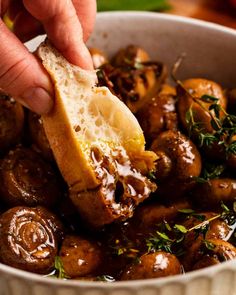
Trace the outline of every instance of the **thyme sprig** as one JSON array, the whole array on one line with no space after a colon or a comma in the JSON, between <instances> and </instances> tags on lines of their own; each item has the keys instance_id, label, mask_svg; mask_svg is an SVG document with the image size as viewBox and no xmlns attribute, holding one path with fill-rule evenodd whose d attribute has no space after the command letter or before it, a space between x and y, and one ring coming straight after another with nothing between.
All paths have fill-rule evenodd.
<instances>
[{"instance_id":1,"label":"thyme sprig","mask_svg":"<svg viewBox=\"0 0 236 295\"><path fill-rule=\"evenodd\" d=\"M225 221L231 227L236 221L236 204L233 205L233 209L231 211L225 204L221 203L222 212L208 219L204 215L196 213L193 209L183 209L179 210L180 213L185 215L186 220L191 217L194 217L201 222L196 225L192 226L191 228L187 228L183 225L179 224L175 224L172 226L165 221L157 226L160 230L162 227L163 231L158 230L153 234L146 240L146 244L149 252L162 251L175 254L175 255L180 256L184 254L184 250L183 243L187 234L191 232L195 232L195 239L201 235L202 236L207 248L211 248L208 242L205 238L206 234L209 229L210 223L217 219L221 219ZM165 225L168 224L168 227Z\"/></svg>"},{"instance_id":2,"label":"thyme sprig","mask_svg":"<svg viewBox=\"0 0 236 295\"><path fill-rule=\"evenodd\" d=\"M189 137L191 137L193 133L197 135L198 142L200 147L205 146L210 146L215 142L217 142L217 139L214 134L206 132L204 132L203 123L201 122L196 122L194 118L194 113L192 107L193 106L191 106L185 115L185 119L188 126L189 133Z\"/></svg>"},{"instance_id":3,"label":"thyme sprig","mask_svg":"<svg viewBox=\"0 0 236 295\"><path fill-rule=\"evenodd\" d=\"M194 113L192 107L192 105L186 113L185 119L189 127L189 133L190 137L194 131L195 136L197 135L200 147L205 146L210 146L215 143L223 147L227 156L231 154L236 154L236 116L228 113L219 103L219 98L206 94L198 98L194 97L189 90L185 88L182 82L178 79L176 77L177 72L185 57L183 53L173 66L171 75L173 79L189 97L191 97L192 101L198 105L206 112L210 115L211 119L210 123L213 129L213 133L205 132L204 130L202 122L196 122L194 119ZM206 102L211 104L208 108L205 104ZM225 115L221 118L221 114Z\"/></svg>"},{"instance_id":4,"label":"thyme sprig","mask_svg":"<svg viewBox=\"0 0 236 295\"><path fill-rule=\"evenodd\" d=\"M70 278L66 273L64 269L63 263L60 257L58 256L55 257L54 265L54 269L52 273L46 276L49 277L61 279L70 279Z\"/></svg>"},{"instance_id":5,"label":"thyme sprig","mask_svg":"<svg viewBox=\"0 0 236 295\"><path fill-rule=\"evenodd\" d=\"M213 129L213 133L208 133L204 131L199 122L194 122L194 116L193 111L191 108L187 111L186 116L186 121L190 129L190 134L193 130L198 137L200 147L204 146L211 146L214 142L222 146L225 150L227 155L232 154L236 154L236 138L234 139L236 132L236 116L228 113L225 110L219 103L214 103L209 106L209 112L213 116L211 120L211 125ZM220 118L220 113L224 114L224 118ZM216 98L211 98L215 101L219 100Z\"/></svg>"},{"instance_id":6,"label":"thyme sprig","mask_svg":"<svg viewBox=\"0 0 236 295\"><path fill-rule=\"evenodd\" d=\"M56 278L63 279L68 279L70 278L66 273L64 269L63 263L60 257L58 256L56 256L55 259L54 266L56 271L55 274L58 277Z\"/></svg>"},{"instance_id":7,"label":"thyme sprig","mask_svg":"<svg viewBox=\"0 0 236 295\"><path fill-rule=\"evenodd\" d=\"M218 178L218 177L222 176L222 175L225 171L226 170L226 166L222 164L218 164L206 162L204 162L204 166L202 170L201 175L198 177L194 177L194 180L198 183L203 183L207 182L212 179Z\"/></svg>"},{"instance_id":8,"label":"thyme sprig","mask_svg":"<svg viewBox=\"0 0 236 295\"><path fill-rule=\"evenodd\" d=\"M146 240L146 244L148 248L148 252L159 251L157 250L162 250L169 253L172 253L173 242L174 244L175 240L170 238L169 237L166 233L162 232L156 231L156 233Z\"/></svg>"}]
</instances>

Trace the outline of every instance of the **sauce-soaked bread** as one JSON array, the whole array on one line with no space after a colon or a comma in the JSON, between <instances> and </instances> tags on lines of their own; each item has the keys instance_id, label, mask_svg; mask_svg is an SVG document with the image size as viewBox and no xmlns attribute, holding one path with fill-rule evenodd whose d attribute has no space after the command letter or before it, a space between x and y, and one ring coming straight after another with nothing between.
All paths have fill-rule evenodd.
<instances>
[{"instance_id":1,"label":"sauce-soaked bread","mask_svg":"<svg viewBox=\"0 0 236 295\"><path fill-rule=\"evenodd\" d=\"M72 199L79 211L83 214L86 205L86 212L93 212L93 214L85 214L84 218L93 226L100 226L118 219L125 219L132 216L134 207L148 197L155 187L136 167L141 166L137 162L137 158L150 169L154 167L155 153L146 152L144 147L145 142L142 130L134 116L124 104L105 87L96 87L96 71L86 71L76 66L72 65L65 59L47 41L38 48L38 54L55 85L55 105L51 113L42 117L45 130L59 168L71 191ZM90 190L93 194L94 203L91 199ZM87 202L83 199L90 195Z\"/></svg>"}]
</instances>

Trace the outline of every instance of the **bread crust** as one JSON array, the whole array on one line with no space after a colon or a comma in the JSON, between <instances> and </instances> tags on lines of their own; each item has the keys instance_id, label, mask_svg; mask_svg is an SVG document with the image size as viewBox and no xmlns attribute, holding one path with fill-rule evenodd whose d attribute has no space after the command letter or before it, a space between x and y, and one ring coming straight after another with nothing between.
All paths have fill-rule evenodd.
<instances>
[{"instance_id":1,"label":"bread crust","mask_svg":"<svg viewBox=\"0 0 236 295\"><path fill-rule=\"evenodd\" d=\"M117 220L123 220L132 217L134 208L141 202L147 198L152 191L156 188L136 167L131 161L132 155L140 156L143 161L142 166L150 167L148 163L155 158L151 152L145 152L145 143L142 130L137 120L127 107L105 87L96 87L96 72L85 71L69 63L47 42L39 47L38 54L50 76L55 87L55 101L53 110L42 118L44 129L59 168L69 187L70 197L84 220L93 227L99 227ZM141 164L142 161L133 161Z\"/></svg>"},{"instance_id":2,"label":"bread crust","mask_svg":"<svg viewBox=\"0 0 236 295\"><path fill-rule=\"evenodd\" d=\"M53 110L47 115L42 116L43 123L46 135L48 139L56 160L59 168L64 178L70 187L74 187L74 189L78 191L82 191L86 189L93 189L97 187L100 183L95 174L95 172L85 157L84 152L81 148L81 146L77 139L75 132L68 119L64 105L56 89L54 106Z\"/></svg>"}]
</instances>

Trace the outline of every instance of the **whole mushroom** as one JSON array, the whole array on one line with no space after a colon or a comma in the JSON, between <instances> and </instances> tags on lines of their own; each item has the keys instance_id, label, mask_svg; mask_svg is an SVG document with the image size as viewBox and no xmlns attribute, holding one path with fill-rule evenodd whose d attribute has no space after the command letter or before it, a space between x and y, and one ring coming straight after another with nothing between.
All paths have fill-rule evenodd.
<instances>
[{"instance_id":1,"label":"whole mushroom","mask_svg":"<svg viewBox=\"0 0 236 295\"><path fill-rule=\"evenodd\" d=\"M167 86L149 101L137 112L136 116L144 132L145 137L146 141L150 144L155 139L157 135L166 130L177 130L178 121L175 104L176 104L175 91L169 86Z\"/></svg>"},{"instance_id":2,"label":"whole mushroom","mask_svg":"<svg viewBox=\"0 0 236 295\"><path fill-rule=\"evenodd\" d=\"M132 264L125 269L121 277L122 280L135 280L151 278L157 278L164 277L172 275L180 274L182 272L181 265L179 261L175 255L161 251L158 252L146 254L140 257L138 263Z\"/></svg>"},{"instance_id":3,"label":"whole mushroom","mask_svg":"<svg viewBox=\"0 0 236 295\"><path fill-rule=\"evenodd\" d=\"M158 158L156 162L156 169L155 176L157 180L158 189L156 193L160 196L166 198L174 199L179 197L183 195L187 190L191 189L194 184L193 178L199 176L201 171L201 157L196 147L186 136L182 134L178 131L173 131L169 130L162 133L156 138L152 144L151 149L153 151L157 154Z\"/></svg>"}]
</instances>

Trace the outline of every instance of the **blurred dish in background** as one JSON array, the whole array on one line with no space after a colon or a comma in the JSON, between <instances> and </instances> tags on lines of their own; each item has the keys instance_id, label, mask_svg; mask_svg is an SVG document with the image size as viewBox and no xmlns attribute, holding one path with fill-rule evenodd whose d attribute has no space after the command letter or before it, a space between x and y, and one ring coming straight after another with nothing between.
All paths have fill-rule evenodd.
<instances>
[{"instance_id":1,"label":"blurred dish in background","mask_svg":"<svg viewBox=\"0 0 236 295\"><path fill-rule=\"evenodd\" d=\"M98 0L98 11L130 10L145 10L163 12L191 17L200 19L212 22L231 27L236 29L236 0L173 0L148 0L150 1L142 0Z\"/></svg>"}]
</instances>

